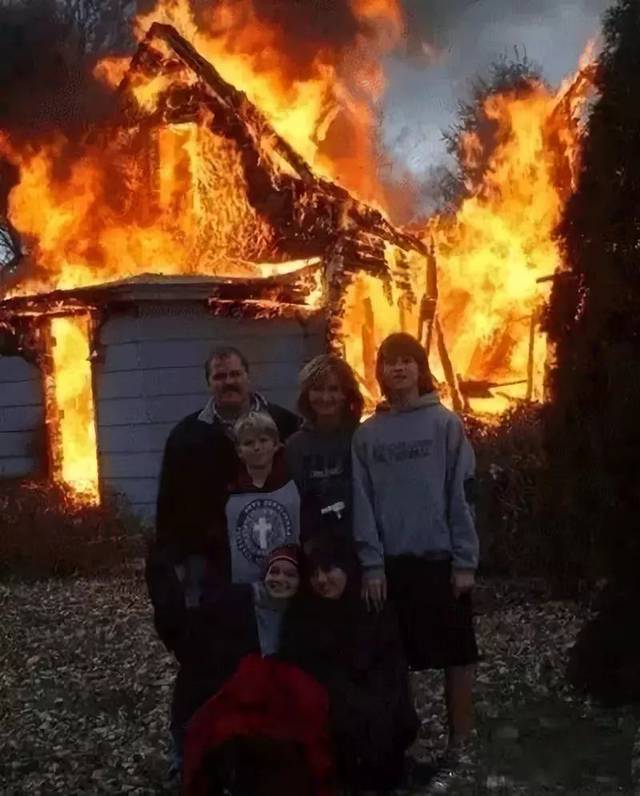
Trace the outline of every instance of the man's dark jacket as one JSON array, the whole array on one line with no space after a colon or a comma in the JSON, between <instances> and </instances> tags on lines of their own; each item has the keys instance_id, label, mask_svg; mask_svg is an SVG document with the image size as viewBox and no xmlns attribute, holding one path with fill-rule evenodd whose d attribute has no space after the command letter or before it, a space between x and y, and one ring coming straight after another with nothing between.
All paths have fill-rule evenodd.
<instances>
[{"instance_id":1,"label":"man's dark jacket","mask_svg":"<svg viewBox=\"0 0 640 796\"><path fill-rule=\"evenodd\" d=\"M221 527L228 485L237 477L239 462L233 443L219 420L209 423L199 420L200 411L181 420L170 433L165 448L159 484L156 519L156 540L159 545L174 544L185 554L205 554L219 561L226 548L226 540L212 538L212 528ZM267 409L277 426L283 442L299 427L299 418L287 409L268 403Z\"/></svg>"}]
</instances>

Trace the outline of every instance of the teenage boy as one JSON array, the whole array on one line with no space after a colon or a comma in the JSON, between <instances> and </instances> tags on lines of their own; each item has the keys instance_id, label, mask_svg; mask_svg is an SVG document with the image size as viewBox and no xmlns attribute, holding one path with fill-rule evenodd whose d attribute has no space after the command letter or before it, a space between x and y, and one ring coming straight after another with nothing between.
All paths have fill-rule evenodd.
<instances>
[{"instance_id":1,"label":"teenage boy","mask_svg":"<svg viewBox=\"0 0 640 796\"><path fill-rule=\"evenodd\" d=\"M455 763L473 730L472 688L474 668L478 655L473 625L470 595L478 562L479 545L472 512L472 494L475 458L459 417L442 406L435 391L424 348L410 334L394 334L385 339L378 352L376 375L386 402L356 431L353 442L354 536L363 570L363 597L371 609L379 609L388 597L395 605L401 626L408 662L412 669L444 668L449 731L447 762Z\"/></svg>"}]
</instances>

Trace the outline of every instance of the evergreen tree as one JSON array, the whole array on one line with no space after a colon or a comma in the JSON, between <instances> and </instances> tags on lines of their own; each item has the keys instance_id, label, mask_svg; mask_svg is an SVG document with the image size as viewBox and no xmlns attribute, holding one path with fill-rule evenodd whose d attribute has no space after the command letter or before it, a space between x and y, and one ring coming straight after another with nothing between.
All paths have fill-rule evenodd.
<instances>
[{"instance_id":1,"label":"evergreen tree","mask_svg":"<svg viewBox=\"0 0 640 796\"><path fill-rule=\"evenodd\" d=\"M559 231L570 271L556 280L548 322L549 337L556 345L556 366L551 379L553 402L549 411L547 445L553 463L550 502L554 509L552 529L557 535L559 554L573 560L577 571L611 578L606 600L597 621L586 628L574 652L572 672L576 681L605 696L605 691L618 688L618 697L640 698L640 665L638 645L623 628L631 605L636 622L640 599L640 423L636 414L640 405L640 104L640 0L620 0L604 17L604 45L595 78L600 97L592 109L577 192L569 201ZM629 655L636 663L635 681L617 682L613 670L629 672ZM621 656L618 668L612 663L616 654Z\"/></svg>"},{"instance_id":2,"label":"evergreen tree","mask_svg":"<svg viewBox=\"0 0 640 796\"><path fill-rule=\"evenodd\" d=\"M515 49L514 58L500 57L491 64L486 77L480 76L472 80L469 100L459 102L456 122L443 135L447 150L453 159L453 166L437 176L441 196L447 209L455 210L463 199L469 196L481 185L489 160L497 145L498 123L487 116L485 103L491 96L509 92L518 97L526 97L536 86L544 83L541 67ZM480 146L474 153L473 162L469 161L465 153L465 142L471 134L476 138Z\"/></svg>"}]
</instances>

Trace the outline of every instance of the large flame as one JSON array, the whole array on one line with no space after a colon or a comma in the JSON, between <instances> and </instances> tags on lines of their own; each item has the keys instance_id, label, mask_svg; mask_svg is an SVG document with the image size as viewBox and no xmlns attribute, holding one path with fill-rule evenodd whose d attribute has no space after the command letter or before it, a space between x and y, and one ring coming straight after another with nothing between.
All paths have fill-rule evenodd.
<instances>
[{"instance_id":1,"label":"large flame","mask_svg":"<svg viewBox=\"0 0 640 796\"><path fill-rule=\"evenodd\" d=\"M90 318L85 315L52 318L50 322L50 347L51 371L47 378L48 390L47 400L51 455L55 477L70 486L86 501L95 502L99 497L95 416L92 385L92 375L88 340L89 336Z\"/></svg>"},{"instance_id":2,"label":"large flame","mask_svg":"<svg viewBox=\"0 0 640 796\"><path fill-rule=\"evenodd\" d=\"M199 78L158 44L155 53L165 67L152 74L120 58L103 59L95 73L114 90L127 73L124 89L136 108L125 125L100 128L82 142L70 142L60 132L27 145L0 130L0 154L18 167L19 179L9 198L9 218L31 247L31 269L14 292L32 293L106 282L143 273L251 275L286 272L294 266L278 253L279 233L249 199L242 149L210 126L206 110L187 101L201 89ZM512 399L541 397L547 345L539 330L539 314L548 293L548 284L537 280L553 275L562 262L552 234L570 192L580 150L577 116L586 96L587 83L583 70L556 93L532 82L529 92L489 96L484 111L498 129L482 182L474 186L455 217L430 218L420 232L437 260L437 311L435 315L434 261L389 245L386 254L392 279L386 282L358 273L345 297L342 332L346 356L360 374L371 404L378 396L373 367L375 349L386 334L402 329L419 336L429 346L433 370L455 405L456 394L471 395L471 407L500 412ZM341 183L358 198L385 207L385 192L378 177L376 105L385 89L382 59L398 43L404 30L399 0L345 0L359 26L346 47L327 45L302 54L293 48L282 26L260 15L259 0L222 0L196 13L190 0L158 0L153 10L136 18L136 35L142 40L153 22L170 23L210 62L227 82L241 91L260 109L275 130L320 175ZM95 496L98 482L94 418L79 411L92 405L87 321L52 319L54 399L50 422L56 426L58 477ZM287 164L274 155L267 140L259 159L274 157L277 178L287 173ZM471 163L483 144L471 134L464 143ZM177 116L168 95L187 97L185 108ZM79 363L77 374L64 361L63 350ZM308 301L315 303L323 292L320 285ZM489 396L475 404L472 391ZM77 430L68 430L72 415L76 415Z\"/></svg>"},{"instance_id":3,"label":"large flame","mask_svg":"<svg viewBox=\"0 0 640 796\"><path fill-rule=\"evenodd\" d=\"M276 258L274 232L249 203L240 152L226 139L202 128L208 123L201 110L193 119L171 120L171 110L160 106L163 95L170 88L187 92L198 87L198 77L185 68L176 71L175 58L169 70L148 79L143 70L133 73L129 86L138 105L140 123L133 129L101 129L78 145L58 133L29 146L0 131L0 154L19 168L19 183L11 192L9 207L10 220L28 242L38 271L19 285L22 293L99 283L146 272L242 275L252 273L247 263ZM363 32L353 36L347 48L318 47L311 57L288 51L284 25L260 19L251 0L222 0L196 16L190 0L159 0L155 8L135 20L136 33L141 40L153 22L170 23L210 62L227 82L243 92L265 115L274 128L318 173L339 182L365 200L385 202L376 167L376 104L385 89L381 58L399 39L403 28L398 0L346 0ZM125 74L123 59L105 58L94 72L113 87ZM143 119L160 111L162 119L149 125Z\"/></svg>"},{"instance_id":4,"label":"large flame","mask_svg":"<svg viewBox=\"0 0 640 796\"><path fill-rule=\"evenodd\" d=\"M286 30L286 20L268 22L259 16L253 0L222 0L212 5L196 22L191 0L157 0L155 8L147 14L139 16L136 22L137 35L141 39L154 21L172 25L216 68L227 82L246 93L250 100L265 113L274 128L320 175L339 182L365 200L383 200L377 176L377 120L375 108L386 87L381 57L393 49L402 37L404 26L399 0L347 0L363 32L350 38L348 48L332 47L330 41L311 54L296 52ZM334 140L340 136L340 147Z\"/></svg>"},{"instance_id":5,"label":"large flame","mask_svg":"<svg viewBox=\"0 0 640 796\"><path fill-rule=\"evenodd\" d=\"M470 408L487 413L502 412L517 399L543 400L547 344L539 325L553 276L562 266L561 252L553 235L566 201L573 189L580 157L581 117L592 86L592 47L587 48L578 72L555 92L533 80L526 91L497 93L485 99L484 115L496 125L495 146L487 155L483 176L454 216L436 216L428 220L422 235L438 260L431 286L423 259L410 255L395 285L385 285L365 274L358 274L347 296L343 332L345 354L361 376L371 404L381 397L374 376L374 352L387 333L404 330L420 337L429 348L431 366L448 399L457 408ZM469 164L475 164L484 147L477 134L466 135L463 152ZM429 324L423 313L436 293L437 280L437 312ZM391 269L398 271L398 251L388 254Z\"/></svg>"},{"instance_id":6,"label":"large flame","mask_svg":"<svg viewBox=\"0 0 640 796\"><path fill-rule=\"evenodd\" d=\"M540 330L541 313L549 294L550 279L562 265L561 251L553 235L567 198L572 193L580 154L580 112L586 100L589 84L582 70L555 94L539 83L531 83L528 92L496 94L485 99L484 115L496 124L498 144L490 156L482 181L463 203L455 218L436 218L429 223L427 233L436 245L439 270L439 315L451 359L463 383L469 381L505 386L501 395L482 402L484 411L504 409L510 398L543 399L546 342ZM467 136L464 144L466 157L472 161L481 146L476 134Z\"/></svg>"},{"instance_id":7,"label":"large flame","mask_svg":"<svg viewBox=\"0 0 640 796\"><path fill-rule=\"evenodd\" d=\"M296 265L274 252L275 232L249 201L241 151L228 139L211 131L201 108L192 119L169 119L172 108L161 110L162 97L168 90L198 91L198 77L174 61L149 80L144 69L131 73L128 87L138 107L136 124L98 128L81 142L68 140L60 131L27 144L0 130L0 156L17 166L19 178L9 197L9 218L30 248L28 272L12 293L32 294L107 282L142 273L252 275L286 272ZM142 40L153 22L170 23L214 66L226 81L243 92L264 114L273 127L319 174L338 181L361 198L384 202L376 171L376 104L385 89L381 58L401 38L402 22L398 0L344 0L358 26L347 47L320 46L310 53L294 53L288 44L285 28L276 20L264 21L252 0L222 0L196 16L189 0L159 0L153 10L136 18L136 34ZM55 476L94 499L98 482L87 323L77 318L51 319L51 372L47 375L50 437ZM96 66L95 75L115 90L129 70L129 59L106 58ZM313 307L323 290L320 285L308 297Z\"/></svg>"}]
</instances>

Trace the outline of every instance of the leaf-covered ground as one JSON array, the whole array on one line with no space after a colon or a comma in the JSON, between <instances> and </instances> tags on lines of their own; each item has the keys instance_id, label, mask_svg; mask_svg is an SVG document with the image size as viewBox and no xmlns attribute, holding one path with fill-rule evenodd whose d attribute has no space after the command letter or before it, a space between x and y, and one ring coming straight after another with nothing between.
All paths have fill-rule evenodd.
<instances>
[{"instance_id":1,"label":"leaf-covered ground","mask_svg":"<svg viewBox=\"0 0 640 796\"><path fill-rule=\"evenodd\" d=\"M167 716L174 664L154 635L143 581L133 576L102 580L75 580L0 584L0 791L4 794L156 794L170 791L166 781ZM632 746L638 718L629 710L606 711L573 694L563 683L564 657L587 613L573 603L552 602L525 590L490 584L488 605L476 624L484 658L478 669L477 696L480 762L475 783L454 787L456 793L608 795L631 792ZM444 740L444 710L439 672L414 677L424 729L415 751L418 757L439 750Z\"/></svg>"}]
</instances>

